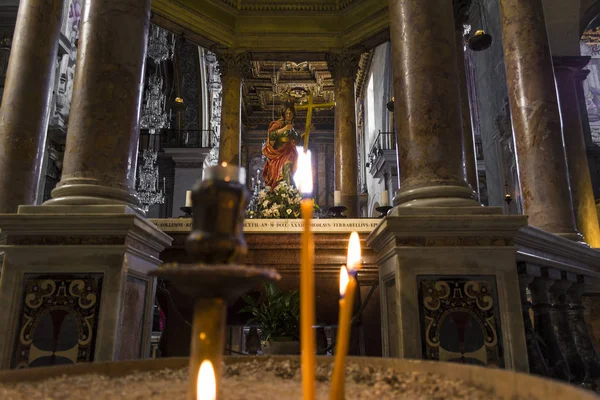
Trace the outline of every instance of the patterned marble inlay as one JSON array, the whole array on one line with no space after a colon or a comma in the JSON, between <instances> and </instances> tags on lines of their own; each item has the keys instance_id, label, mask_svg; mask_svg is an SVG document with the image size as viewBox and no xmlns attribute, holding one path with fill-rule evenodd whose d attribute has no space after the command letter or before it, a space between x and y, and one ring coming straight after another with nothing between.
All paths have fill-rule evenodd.
<instances>
[{"instance_id":1,"label":"patterned marble inlay","mask_svg":"<svg viewBox=\"0 0 600 400\"><path fill-rule=\"evenodd\" d=\"M486 276L469 277L435 276L419 276L418 280L421 332L424 359L488 366L504 367L500 323L495 278Z\"/></svg>"},{"instance_id":2,"label":"patterned marble inlay","mask_svg":"<svg viewBox=\"0 0 600 400\"><path fill-rule=\"evenodd\" d=\"M56 274L52 275L32 274L24 274L24 292L17 341L13 355L12 368L20 368L89 362L94 360L94 350L103 274Z\"/></svg>"}]
</instances>

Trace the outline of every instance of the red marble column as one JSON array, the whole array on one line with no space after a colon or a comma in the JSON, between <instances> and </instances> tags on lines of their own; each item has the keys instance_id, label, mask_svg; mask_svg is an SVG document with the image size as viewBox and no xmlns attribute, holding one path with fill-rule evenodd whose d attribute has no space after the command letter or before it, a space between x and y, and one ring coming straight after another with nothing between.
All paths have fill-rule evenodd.
<instances>
[{"instance_id":1,"label":"red marble column","mask_svg":"<svg viewBox=\"0 0 600 400\"><path fill-rule=\"evenodd\" d=\"M240 166L241 106L241 89L242 79L250 74L250 56L246 53L235 54L223 53L217 53L222 85L222 109L220 131L219 156L219 162L226 162Z\"/></svg>"},{"instance_id":2,"label":"red marble column","mask_svg":"<svg viewBox=\"0 0 600 400\"><path fill-rule=\"evenodd\" d=\"M347 207L345 215L351 218L356 218L360 216L360 211L358 187L358 163L355 100L354 81L359 66L360 54L333 54L328 54L327 61L334 81L335 103L335 124L334 133L335 155L334 159L335 165L335 189L340 191L342 204Z\"/></svg>"},{"instance_id":3,"label":"red marble column","mask_svg":"<svg viewBox=\"0 0 600 400\"><path fill-rule=\"evenodd\" d=\"M20 205L33 204L37 196L37 187L41 171L41 165L46 136L50 87L55 66L63 11L63 0L21 0L19 7L0 111L0 213L15 213Z\"/></svg>"},{"instance_id":4,"label":"red marble column","mask_svg":"<svg viewBox=\"0 0 600 400\"><path fill-rule=\"evenodd\" d=\"M127 204L137 207L139 203L134 190L136 172L140 110L150 13L150 0L121 0L117 1L86 1L83 9L74 83L62 178L47 204Z\"/></svg>"},{"instance_id":5,"label":"red marble column","mask_svg":"<svg viewBox=\"0 0 600 400\"><path fill-rule=\"evenodd\" d=\"M551 57L542 4L542 0L500 0L502 19L502 34L510 105L515 138L524 209L529 219L529 224L536 227L573 240L580 240L581 236L576 229L571 199L562 131Z\"/></svg>"},{"instance_id":6,"label":"red marble column","mask_svg":"<svg viewBox=\"0 0 600 400\"><path fill-rule=\"evenodd\" d=\"M578 96L577 87L590 71L582 71L588 63L591 57L554 57L554 70L559 99L564 139L564 143L567 159L573 205L577 226L584 238L584 241L594 248L600 248L600 230L588 162Z\"/></svg>"},{"instance_id":7,"label":"red marble column","mask_svg":"<svg viewBox=\"0 0 600 400\"><path fill-rule=\"evenodd\" d=\"M394 72L395 114L398 147L398 156L401 174L401 184L394 200L396 206L478 206L474 192L466 181L462 152L463 136L455 28L453 17L453 2L445 0L429 0L425 7L422 1L410 0L390 0L389 5L392 67Z\"/></svg>"}]
</instances>

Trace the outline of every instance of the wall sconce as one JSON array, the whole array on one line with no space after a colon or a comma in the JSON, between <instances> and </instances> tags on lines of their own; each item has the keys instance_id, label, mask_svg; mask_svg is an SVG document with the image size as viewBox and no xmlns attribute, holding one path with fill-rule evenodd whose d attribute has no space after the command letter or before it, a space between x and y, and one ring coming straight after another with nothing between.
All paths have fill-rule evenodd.
<instances>
[{"instance_id":1,"label":"wall sconce","mask_svg":"<svg viewBox=\"0 0 600 400\"><path fill-rule=\"evenodd\" d=\"M513 200L511 195L509 192L509 186L507 182L504 186L505 188L504 202L505 201L507 205L511 205L510 204L512 201Z\"/></svg>"},{"instance_id":2,"label":"wall sconce","mask_svg":"<svg viewBox=\"0 0 600 400\"><path fill-rule=\"evenodd\" d=\"M394 97L392 97L391 101L388 102L386 106L389 112L393 112L394 110Z\"/></svg>"}]
</instances>

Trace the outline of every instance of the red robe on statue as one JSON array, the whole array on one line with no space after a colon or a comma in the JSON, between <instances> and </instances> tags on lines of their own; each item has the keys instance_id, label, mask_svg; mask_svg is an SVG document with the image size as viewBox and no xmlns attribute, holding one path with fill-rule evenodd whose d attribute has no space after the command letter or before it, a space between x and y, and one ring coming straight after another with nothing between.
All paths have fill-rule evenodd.
<instances>
[{"instance_id":1,"label":"red robe on statue","mask_svg":"<svg viewBox=\"0 0 600 400\"><path fill-rule=\"evenodd\" d=\"M271 145L271 132L275 131L282 128L287 124L282 120L278 120L270 123L268 130L268 139L263 149L262 153L267 159L264 167L263 176L265 185L274 189L280 181L286 180L292 186L292 179L297 167L298 154L296 148L297 143L294 137L288 136L289 141L281 143L278 137L275 141L276 148Z\"/></svg>"}]
</instances>

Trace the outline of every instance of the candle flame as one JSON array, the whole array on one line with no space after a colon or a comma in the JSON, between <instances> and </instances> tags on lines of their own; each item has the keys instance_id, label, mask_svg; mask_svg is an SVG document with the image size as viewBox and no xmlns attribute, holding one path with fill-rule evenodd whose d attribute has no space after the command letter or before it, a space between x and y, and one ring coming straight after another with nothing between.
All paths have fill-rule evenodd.
<instances>
[{"instance_id":1,"label":"candle flame","mask_svg":"<svg viewBox=\"0 0 600 400\"><path fill-rule=\"evenodd\" d=\"M311 156L310 152L306 152L302 151L299 155L297 163L297 171L294 177L300 192L306 194L311 194L313 191L313 184L311 164Z\"/></svg>"},{"instance_id":2,"label":"candle flame","mask_svg":"<svg viewBox=\"0 0 600 400\"><path fill-rule=\"evenodd\" d=\"M361 268L361 248L359 236L357 232L352 232L349 240L347 258L347 267L351 273L356 271Z\"/></svg>"},{"instance_id":3,"label":"candle flame","mask_svg":"<svg viewBox=\"0 0 600 400\"><path fill-rule=\"evenodd\" d=\"M340 270L339 287L340 293L340 297L344 296L350 279L346 266L342 266Z\"/></svg>"},{"instance_id":4,"label":"candle flame","mask_svg":"<svg viewBox=\"0 0 600 400\"><path fill-rule=\"evenodd\" d=\"M227 167L228 165L228 163L226 162L222 162L221 166L223 167Z\"/></svg>"},{"instance_id":5,"label":"candle flame","mask_svg":"<svg viewBox=\"0 0 600 400\"><path fill-rule=\"evenodd\" d=\"M216 381L214 369L212 363L208 360L204 360L201 364L198 374L197 383L197 400L216 400Z\"/></svg>"}]
</instances>

